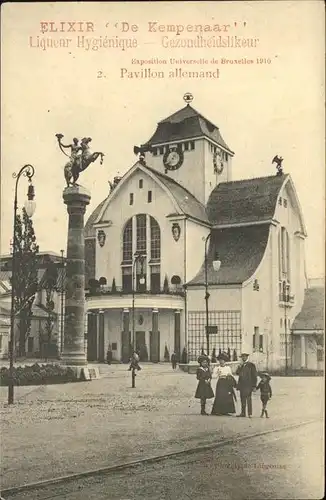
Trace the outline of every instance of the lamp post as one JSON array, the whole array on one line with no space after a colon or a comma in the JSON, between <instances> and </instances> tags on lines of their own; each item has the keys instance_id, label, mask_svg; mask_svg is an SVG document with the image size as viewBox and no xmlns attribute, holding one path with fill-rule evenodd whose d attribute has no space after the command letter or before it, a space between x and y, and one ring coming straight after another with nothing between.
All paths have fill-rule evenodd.
<instances>
[{"instance_id":1,"label":"lamp post","mask_svg":"<svg viewBox=\"0 0 326 500\"><path fill-rule=\"evenodd\" d=\"M211 233L209 233L205 239L205 295L206 317L206 343L207 355L209 355L209 301L210 295L208 291L208 255L207 247L211 237ZM215 258L212 263L214 272L218 272L219 270L222 262L217 259L217 255L215 253Z\"/></svg>"},{"instance_id":2,"label":"lamp post","mask_svg":"<svg viewBox=\"0 0 326 500\"><path fill-rule=\"evenodd\" d=\"M136 347L135 344L135 270L137 262L140 261L142 268L145 257L146 256L140 253L136 253L135 256L132 269L132 341L133 349L134 351ZM145 283L145 279L143 275L143 268L142 271L142 275L139 281L140 285L142 285Z\"/></svg>"},{"instance_id":3,"label":"lamp post","mask_svg":"<svg viewBox=\"0 0 326 500\"><path fill-rule=\"evenodd\" d=\"M14 207L13 242L12 263L11 296L11 320L10 329L9 352L9 370L8 393L8 404L13 404L14 402L13 364L14 352L15 312L15 291L16 255L17 237L16 233L17 203L17 194L18 182L21 176L23 175L27 177L29 182L27 195L27 199L24 204L27 215L31 218L35 210L35 200L34 202L35 192L34 187L32 184L32 178L35 171L33 166L29 164L25 164L17 174L13 172L13 176L16 180L15 186Z\"/></svg>"},{"instance_id":4,"label":"lamp post","mask_svg":"<svg viewBox=\"0 0 326 500\"><path fill-rule=\"evenodd\" d=\"M283 289L282 291L284 307L284 322L285 344L285 375L289 374L288 373L288 344L287 323L287 308L290 301L294 299L294 296L290 296L290 285L283 281Z\"/></svg>"}]
</instances>

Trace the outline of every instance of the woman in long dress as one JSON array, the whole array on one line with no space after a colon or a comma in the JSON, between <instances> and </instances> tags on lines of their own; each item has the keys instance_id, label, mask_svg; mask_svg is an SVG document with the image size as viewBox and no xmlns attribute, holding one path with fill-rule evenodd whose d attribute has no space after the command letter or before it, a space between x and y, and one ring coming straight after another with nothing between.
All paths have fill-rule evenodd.
<instances>
[{"instance_id":1,"label":"woman in long dress","mask_svg":"<svg viewBox=\"0 0 326 500\"><path fill-rule=\"evenodd\" d=\"M217 381L215 394L215 398L211 414L214 415L227 415L235 413L236 411L234 402L236 398L234 389L236 385L236 381L232 375L231 367L226 365L226 361L228 361L228 357L226 353L221 353L218 358L220 365L214 369L213 376L214 378L217 377Z\"/></svg>"}]
</instances>

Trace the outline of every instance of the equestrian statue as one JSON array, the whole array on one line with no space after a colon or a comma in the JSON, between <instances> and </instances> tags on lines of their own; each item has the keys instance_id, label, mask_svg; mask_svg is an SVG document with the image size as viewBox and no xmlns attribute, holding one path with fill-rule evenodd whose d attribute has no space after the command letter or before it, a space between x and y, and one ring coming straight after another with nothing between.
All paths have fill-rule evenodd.
<instances>
[{"instance_id":1,"label":"equestrian statue","mask_svg":"<svg viewBox=\"0 0 326 500\"><path fill-rule=\"evenodd\" d=\"M104 155L102 152L97 152L91 153L89 147L89 143L93 140L89 137L85 137L79 142L79 138L74 138L72 144L66 145L62 144L63 134L56 134L56 135L60 149L64 154L70 158L64 168L64 174L67 185L67 187L72 186L76 186L80 173L86 169L90 164L96 161L98 157L101 157L100 165L102 164ZM68 155L63 149L70 149L70 155Z\"/></svg>"}]
</instances>

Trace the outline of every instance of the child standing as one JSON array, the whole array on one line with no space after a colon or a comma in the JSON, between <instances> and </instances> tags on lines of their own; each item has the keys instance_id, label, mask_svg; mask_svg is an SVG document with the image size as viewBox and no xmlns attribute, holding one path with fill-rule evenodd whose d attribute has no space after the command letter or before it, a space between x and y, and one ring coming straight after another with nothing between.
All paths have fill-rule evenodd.
<instances>
[{"instance_id":1,"label":"child standing","mask_svg":"<svg viewBox=\"0 0 326 500\"><path fill-rule=\"evenodd\" d=\"M261 381L256 388L256 390L260 389L261 399L262 405L261 418L263 418L265 413L267 419L268 417L269 419L268 413L266 408L267 406L268 401L272 398L272 390L270 384L271 377L270 376L267 372L264 372L260 374Z\"/></svg>"},{"instance_id":2,"label":"child standing","mask_svg":"<svg viewBox=\"0 0 326 500\"><path fill-rule=\"evenodd\" d=\"M201 400L201 415L208 415L205 410L206 400L215 397L211 385L211 381L212 375L208 365L208 361L207 357L202 356L199 361L200 365L197 369L196 375L198 382L197 389L194 397Z\"/></svg>"}]
</instances>

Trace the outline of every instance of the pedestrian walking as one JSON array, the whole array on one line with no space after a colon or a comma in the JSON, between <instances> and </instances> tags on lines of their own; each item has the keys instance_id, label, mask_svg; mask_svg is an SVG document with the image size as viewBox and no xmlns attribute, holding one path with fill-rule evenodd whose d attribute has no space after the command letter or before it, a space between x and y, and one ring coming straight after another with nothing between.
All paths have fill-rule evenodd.
<instances>
[{"instance_id":1,"label":"pedestrian walking","mask_svg":"<svg viewBox=\"0 0 326 500\"><path fill-rule=\"evenodd\" d=\"M257 386L256 390L260 390L260 397L262 404L261 418L263 418L265 413L266 418L269 418L267 410L267 405L268 401L272 398L272 391L270 383L271 378L269 374L267 372L263 372L259 375L261 379L261 380Z\"/></svg>"},{"instance_id":2,"label":"pedestrian walking","mask_svg":"<svg viewBox=\"0 0 326 500\"><path fill-rule=\"evenodd\" d=\"M208 359L201 354L200 361L200 365L197 369L196 375L198 382L197 388L195 394L195 398L200 399L201 401L201 415L208 415L205 410L206 404L206 400L215 397L211 385L211 381L212 375L210 369L208 365Z\"/></svg>"},{"instance_id":3,"label":"pedestrian walking","mask_svg":"<svg viewBox=\"0 0 326 500\"><path fill-rule=\"evenodd\" d=\"M139 365L139 356L137 352L135 351L134 351L130 360L130 365L128 369L130 372L132 369L139 370L137 371L141 370L141 367Z\"/></svg>"},{"instance_id":4,"label":"pedestrian walking","mask_svg":"<svg viewBox=\"0 0 326 500\"><path fill-rule=\"evenodd\" d=\"M171 360L172 368L174 371L177 367L177 356L174 350L172 354L171 353L171 358L170 358Z\"/></svg>"},{"instance_id":5,"label":"pedestrian walking","mask_svg":"<svg viewBox=\"0 0 326 500\"><path fill-rule=\"evenodd\" d=\"M248 361L249 355L248 353L241 353L241 361L239 366L236 371L236 374L239 376L237 385L237 389L240 393L241 407L241 412L237 417L246 417L246 407L248 411L248 417L251 418L252 414L252 392L256 391L257 379L257 372L256 367L253 362Z\"/></svg>"},{"instance_id":6,"label":"pedestrian walking","mask_svg":"<svg viewBox=\"0 0 326 500\"><path fill-rule=\"evenodd\" d=\"M215 399L213 405L211 414L219 416L220 415L228 415L232 414L236 412L235 408L234 401L236 401L236 396L234 390L236 383L231 370L230 366L226 364L228 357L227 353L223 352L217 357L220 365L214 368L212 376L217 378L217 381L215 395Z\"/></svg>"},{"instance_id":7,"label":"pedestrian walking","mask_svg":"<svg viewBox=\"0 0 326 500\"><path fill-rule=\"evenodd\" d=\"M110 343L107 350L106 358L108 366L109 365L112 363L113 355Z\"/></svg>"}]
</instances>

